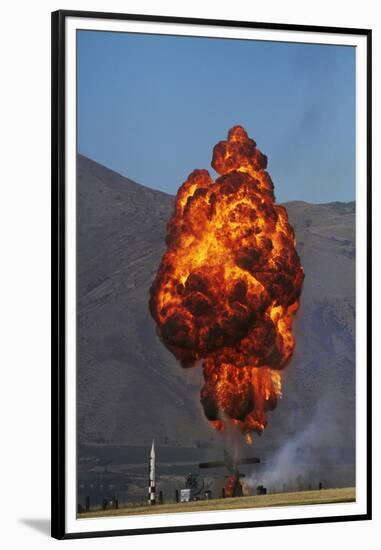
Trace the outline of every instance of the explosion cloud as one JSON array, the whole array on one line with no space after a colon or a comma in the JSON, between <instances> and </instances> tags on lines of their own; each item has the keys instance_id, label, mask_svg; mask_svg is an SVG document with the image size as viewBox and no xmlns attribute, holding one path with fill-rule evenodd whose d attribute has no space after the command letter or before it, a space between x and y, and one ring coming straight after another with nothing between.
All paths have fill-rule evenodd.
<instances>
[{"instance_id":1,"label":"explosion cloud","mask_svg":"<svg viewBox=\"0 0 381 550\"><path fill-rule=\"evenodd\" d=\"M272 181L267 171L267 157L259 151L242 126L235 126L229 130L227 141L221 141L214 147L212 165L220 177L213 181L207 170L194 170L178 190L173 214L167 226L166 250L150 290L150 309L162 341L184 367L192 367L202 360L204 383L201 393L201 402L206 416L215 429L223 431L229 422L249 438L251 432L262 433L267 423L266 412L275 408L281 392L281 371L291 359L295 345L292 329L293 318L298 309L304 274L295 246L295 236L284 207L275 203Z\"/></svg>"}]
</instances>

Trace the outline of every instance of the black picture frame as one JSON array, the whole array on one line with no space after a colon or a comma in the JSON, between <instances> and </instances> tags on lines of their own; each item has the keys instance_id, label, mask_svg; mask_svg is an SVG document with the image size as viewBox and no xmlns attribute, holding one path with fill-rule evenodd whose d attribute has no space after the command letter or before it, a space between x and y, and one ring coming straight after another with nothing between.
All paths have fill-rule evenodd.
<instances>
[{"instance_id":1,"label":"black picture frame","mask_svg":"<svg viewBox=\"0 0 381 550\"><path fill-rule=\"evenodd\" d=\"M372 517L371 390L372 385L371 362L371 309L372 301L371 280L372 256L371 231L372 227L371 214L371 168L372 154L371 150L372 128L372 30L366 29L251 22L244 21L171 17L155 15L137 15L133 14L60 10L52 13L52 38L51 47L52 95L51 116L52 122L51 145L51 205L52 217L51 234L52 276L51 297L52 301L51 334L52 351L51 362L52 366L51 377L51 435L52 439L51 452L52 467L51 480L51 535L57 539L66 539L144 534L153 533L185 532L270 526L368 520ZM65 192L65 126L66 122L65 103L65 66L66 60L65 25L68 17L93 19L141 21L157 23L181 23L200 26L227 27L254 29L267 29L283 31L304 31L314 33L336 33L340 35L361 35L366 37L367 49L366 63L367 95L367 118L366 122L367 146L367 238L367 394L367 480L367 513L357 515L261 521L177 526L81 532L68 532L66 528L65 501L66 503L65 476L65 439L66 417L65 403L66 319L65 266L68 243L65 234L66 213Z\"/></svg>"}]
</instances>

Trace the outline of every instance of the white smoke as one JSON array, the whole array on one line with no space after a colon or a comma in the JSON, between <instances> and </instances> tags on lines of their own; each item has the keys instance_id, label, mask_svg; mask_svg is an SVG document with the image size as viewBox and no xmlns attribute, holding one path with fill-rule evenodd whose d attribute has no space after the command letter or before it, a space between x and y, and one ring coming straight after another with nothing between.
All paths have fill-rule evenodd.
<instances>
[{"instance_id":1,"label":"white smoke","mask_svg":"<svg viewBox=\"0 0 381 550\"><path fill-rule=\"evenodd\" d=\"M262 484L270 493L279 492L319 489L319 484L323 487L337 487L354 484L354 470L353 457L350 450L353 446L353 442L345 441L339 426L343 424L338 417L341 408L333 392L327 392L320 400L311 420L305 428L290 439L279 449L273 457L268 456L261 469L257 469L253 474L245 479L245 483L253 490ZM348 422L355 420L348 415Z\"/></svg>"}]
</instances>

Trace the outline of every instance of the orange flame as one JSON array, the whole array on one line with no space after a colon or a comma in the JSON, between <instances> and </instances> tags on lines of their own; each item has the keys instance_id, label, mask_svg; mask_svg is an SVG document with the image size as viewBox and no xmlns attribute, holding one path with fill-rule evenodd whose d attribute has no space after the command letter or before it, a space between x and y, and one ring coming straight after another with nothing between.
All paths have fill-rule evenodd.
<instances>
[{"instance_id":1,"label":"orange flame","mask_svg":"<svg viewBox=\"0 0 381 550\"><path fill-rule=\"evenodd\" d=\"M178 190L174 212L167 226L166 250L151 288L150 308L162 340L184 367L193 366L199 360L203 360L204 385L201 391L201 400L206 416L216 430L224 431L228 419L251 441L250 432L262 433L267 423L266 412L275 408L281 393L280 369L284 368L292 356L295 344L292 329L293 318L298 309L304 274L295 246L294 232L289 223L286 208L275 203L272 180L266 170L267 160L240 125L229 130L227 141L221 141L214 147L212 166L220 176L213 182L207 170L194 170Z\"/></svg>"}]
</instances>

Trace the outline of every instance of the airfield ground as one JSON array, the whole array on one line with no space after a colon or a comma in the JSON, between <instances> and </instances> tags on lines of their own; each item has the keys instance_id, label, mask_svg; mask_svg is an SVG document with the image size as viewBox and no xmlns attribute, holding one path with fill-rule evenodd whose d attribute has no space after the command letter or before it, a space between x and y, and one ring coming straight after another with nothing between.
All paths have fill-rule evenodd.
<instances>
[{"instance_id":1,"label":"airfield ground","mask_svg":"<svg viewBox=\"0 0 381 550\"><path fill-rule=\"evenodd\" d=\"M348 488L332 489L326 489L311 491L306 491L287 493L280 493L257 496L248 496L237 498L214 499L197 501L186 503L165 503L161 505L152 506L148 505L133 505L116 509L92 511L78 514L78 518L86 518L110 516L144 515L151 514L223 510L283 506L321 504L352 502L356 499L355 487Z\"/></svg>"}]
</instances>

